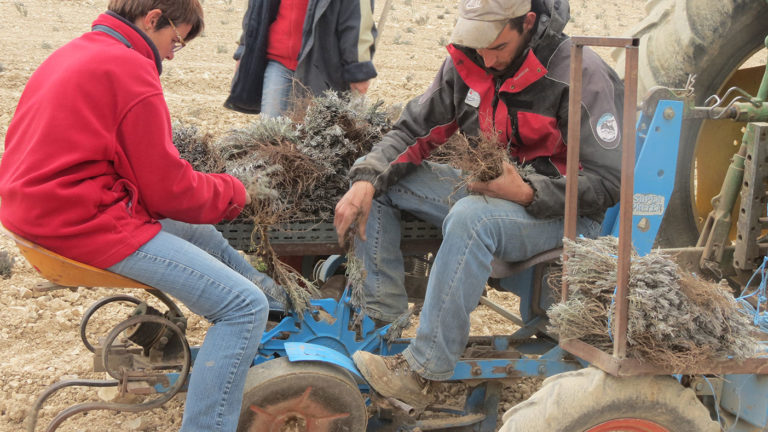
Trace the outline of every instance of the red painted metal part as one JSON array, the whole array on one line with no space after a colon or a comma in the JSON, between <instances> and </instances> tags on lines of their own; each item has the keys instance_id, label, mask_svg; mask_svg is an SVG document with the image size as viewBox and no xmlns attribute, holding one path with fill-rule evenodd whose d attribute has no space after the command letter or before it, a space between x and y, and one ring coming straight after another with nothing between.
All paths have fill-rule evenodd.
<instances>
[{"instance_id":1,"label":"red painted metal part","mask_svg":"<svg viewBox=\"0 0 768 432\"><path fill-rule=\"evenodd\" d=\"M618 419L610 420L586 430L585 432L671 432L667 428L660 426L656 423L651 421L633 418L624 418L622 419Z\"/></svg>"},{"instance_id":2,"label":"red painted metal part","mask_svg":"<svg viewBox=\"0 0 768 432\"><path fill-rule=\"evenodd\" d=\"M303 426L307 432L329 432L336 429L333 424L336 419L348 417L351 413L331 413L326 407L310 398L312 388L310 387L301 395L286 401L266 407L251 405L250 409L258 414L252 423L248 426L248 430L254 432L279 432L289 424L297 422Z\"/></svg>"}]
</instances>

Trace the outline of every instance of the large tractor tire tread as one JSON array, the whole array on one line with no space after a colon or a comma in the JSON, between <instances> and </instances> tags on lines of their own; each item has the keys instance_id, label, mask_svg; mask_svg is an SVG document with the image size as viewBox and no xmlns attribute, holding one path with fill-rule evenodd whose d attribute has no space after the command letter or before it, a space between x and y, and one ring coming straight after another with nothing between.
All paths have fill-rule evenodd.
<instances>
[{"instance_id":1,"label":"large tractor tire tread","mask_svg":"<svg viewBox=\"0 0 768 432\"><path fill-rule=\"evenodd\" d=\"M765 18L768 14L768 3L764 0L649 0L646 5L647 17L628 32L640 40L638 67L638 101L642 101L648 90L655 86L684 88L690 74L695 74L696 105L702 106L708 97L717 93L737 68L753 54L763 47L768 29L765 25ZM692 170L701 121L686 121L683 125L674 191L669 203L657 240L657 247L680 247L693 246L698 238L701 215L695 215L693 207ZM624 50L616 50L613 55L617 71L624 76Z\"/></svg>"},{"instance_id":2,"label":"large tractor tire tread","mask_svg":"<svg viewBox=\"0 0 768 432\"><path fill-rule=\"evenodd\" d=\"M677 432L682 431L717 432L721 430L717 422L710 419L709 411L697 398L693 391L680 385L674 378L666 376L613 377L594 367L590 367L576 371L559 374L545 380L541 389L525 401L508 410L503 417L504 424L499 432L524 432L537 431L558 432L623 431L622 425L634 425L627 430L637 431L660 431ZM617 429L610 428L612 423Z\"/></svg>"}]
</instances>

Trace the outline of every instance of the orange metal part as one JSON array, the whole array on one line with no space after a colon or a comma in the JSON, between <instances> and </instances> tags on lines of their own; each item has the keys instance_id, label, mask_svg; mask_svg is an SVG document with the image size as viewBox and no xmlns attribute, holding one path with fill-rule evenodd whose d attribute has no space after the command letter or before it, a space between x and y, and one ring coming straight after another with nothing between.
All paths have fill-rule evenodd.
<instances>
[{"instance_id":1,"label":"orange metal part","mask_svg":"<svg viewBox=\"0 0 768 432\"><path fill-rule=\"evenodd\" d=\"M667 428L660 426L654 422L646 420L633 418L626 418L622 419L614 419L588 429L584 432L670 432Z\"/></svg>"},{"instance_id":2,"label":"orange metal part","mask_svg":"<svg viewBox=\"0 0 768 432\"><path fill-rule=\"evenodd\" d=\"M27 260L44 278L56 284L67 287L78 287L139 288L150 290L155 289L132 279L121 276L115 273L72 260L42 247L7 230L3 230L5 234L13 239L21 253Z\"/></svg>"}]
</instances>

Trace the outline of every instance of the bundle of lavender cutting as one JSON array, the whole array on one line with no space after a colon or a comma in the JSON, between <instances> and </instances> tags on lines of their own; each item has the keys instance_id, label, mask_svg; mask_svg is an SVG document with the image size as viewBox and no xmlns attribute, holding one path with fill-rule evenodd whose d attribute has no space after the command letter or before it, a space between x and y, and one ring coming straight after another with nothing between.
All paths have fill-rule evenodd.
<instances>
[{"instance_id":1,"label":"bundle of lavender cutting","mask_svg":"<svg viewBox=\"0 0 768 432\"><path fill-rule=\"evenodd\" d=\"M627 357L658 364L669 365L678 370L694 368L712 361L753 357L759 348L757 328L735 299L727 285L706 281L685 272L659 249L644 256L633 254L630 268ZM615 305L617 257L617 239L613 237L603 237L596 239L580 238L574 241L565 240L565 275L570 296L566 302L553 305L549 310L550 330L562 340L579 339L604 351L611 353ZM553 280L551 286L561 286Z\"/></svg>"},{"instance_id":2,"label":"bundle of lavender cutting","mask_svg":"<svg viewBox=\"0 0 768 432\"><path fill-rule=\"evenodd\" d=\"M174 141L182 156L198 170L204 172L225 172L239 178L246 186L251 196L262 202L240 217L253 219L256 223L270 225L311 220L332 220L334 205L349 187L347 173L355 160L368 152L371 148L391 127L396 108L384 108L382 101L372 104L329 91L321 96L309 100L307 104L283 117L260 119L243 128L231 130L214 143L210 136L200 134L195 127L174 124Z\"/></svg>"}]
</instances>

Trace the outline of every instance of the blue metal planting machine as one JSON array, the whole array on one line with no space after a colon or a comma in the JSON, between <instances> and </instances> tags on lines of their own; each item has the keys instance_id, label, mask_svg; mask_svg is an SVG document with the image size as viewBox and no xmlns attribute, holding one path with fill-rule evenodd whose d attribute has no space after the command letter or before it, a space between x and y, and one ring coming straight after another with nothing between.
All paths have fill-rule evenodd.
<instances>
[{"instance_id":1,"label":"blue metal planting machine","mask_svg":"<svg viewBox=\"0 0 768 432\"><path fill-rule=\"evenodd\" d=\"M626 54L623 176L620 208L610 210L603 225L603 234L619 236L619 252L613 352L609 354L578 340L559 342L546 334L546 308L554 301L544 275L562 251L550 251L523 262L495 266L491 286L519 295L520 311L509 311L485 297L482 302L510 321L511 334L472 337L450 380L468 384L465 398L460 406L432 406L421 413L397 400L374 395L350 359L357 349L388 355L402 351L410 340L387 337L388 326L379 328L351 304L348 290L339 297L312 300L310 309L301 313L290 311L272 316L274 325L264 333L261 349L248 375L239 431L276 431L291 424L308 431L466 430L488 432L496 430L503 385L525 377L550 377L593 366L619 381L638 376L677 376L677 385L695 391L697 403L735 432L764 430L768 423L768 361L762 358L716 363L705 369L683 370L626 359L629 262L632 247L640 254L648 253L655 244L679 174L691 167L677 165L680 136L691 121L738 121L744 125L743 135L707 221L703 224L699 245L675 250L681 263L698 272L713 271L743 287L767 254L762 232L766 224L766 179L768 175L768 78L765 74L755 97L737 88L697 108L691 86L681 89L655 88L643 99L639 119L635 116L638 39L574 37L573 51L568 180L565 236L575 237L575 199L578 146L581 87L581 49L587 45L620 47ZM189 347L183 332L187 322L172 301L154 289L120 280L110 282L65 279L44 270L56 267L60 256L45 262L46 252L17 238L24 255L50 280L64 286L122 286L148 289L169 308L163 313L130 296L109 297L88 310L82 324L83 340L94 354L96 370L107 371L113 380L72 380L54 384L38 401L30 417L29 430L33 430L39 410L47 398L61 388L77 385L119 388L120 394L154 394L158 398L139 404L97 402L76 405L59 414L47 427L52 431L73 414L95 409L135 411L159 406L183 388L194 362L196 347ZM272 246L279 255L324 256L312 272L317 281L326 282L336 275L343 259L330 223L273 231ZM644 414L596 404L594 412L609 410L616 414L580 425L578 431L682 431L681 427L650 410ZM92 345L84 335L89 318L101 307L115 300L138 304L136 314L116 326L99 344ZM409 255L423 256L439 247L439 229L416 221L406 221L402 246ZM221 225L220 229L234 246L249 252L253 244L249 226ZM738 207L735 221L729 215ZM572 389L577 398L581 388ZM563 286L563 300L569 291Z\"/></svg>"}]
</instances>

